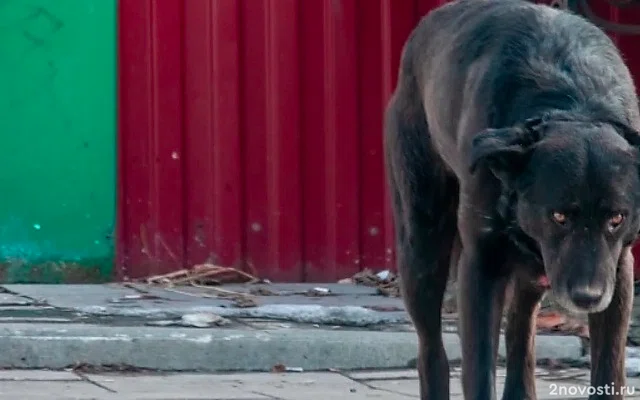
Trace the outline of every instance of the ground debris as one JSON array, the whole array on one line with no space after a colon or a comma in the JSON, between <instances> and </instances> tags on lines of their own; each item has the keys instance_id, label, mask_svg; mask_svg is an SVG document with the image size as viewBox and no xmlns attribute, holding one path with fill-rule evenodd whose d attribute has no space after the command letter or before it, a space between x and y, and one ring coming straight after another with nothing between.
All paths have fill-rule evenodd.
<instances>
[{"instance_id":1,"label":"ground debris","mask_svg":"<svg viewBox=\"0 0 640 400\"><path fill-rule=\"evenodd\" d=\"M137 367L131 365L123 364L111 364L95 365L84 363L79 362L64 368L64 370L77 372L82 373L96 373L115 372L124 373L122 372L131 373L143 373L156 372L156 370L147 368Z\"/></svg>"},{"instance_id":2,"label":"ground debris","mask_svg":"<svg viewBox=\"0 0 640 400\"><path fill-rule=\"evenodd\" d=\"M159 296L157 296L146 293L142 293L136 294L125 295L118 298L115 298L108 300L111 303L123 303L134 302L140 300L164 300Z\"/></svg>"},{"instance_id":3,"label":"ground debris","mask_svg":"<svg viewBox=\"0 0 640 400\"><path fill-rule=\"evenodd\" d=\"M235 268L218 266L213 264L200 264L188 269L184 269L166 274L147 277L143 281L149 284L156 284L176 286L187 284L204 285L219 285L225 283L257 283L261 280L250 274Z\"/></svg>"},{"instance_id":4,"label":"ground debris","mask_svg":"<svg viewBox=\"0 0 640 400\"><path fill-rule=\"evenodd\" d=\"M274 373L296 372L304 372L304 369L299 367L288 367L282 364L277 364L272 367L271 371Z\"/></svg>"},{"instance_id":5,"label":"ground debris","mask_svg":"<svg viewBox=\"0 0 640 400\"><path fill-rule=\"evenodd\" d=\"M321 297L333 295L333 294L329 289L321 287L315 287L311 289L310 289L306 292L305 293L306 296L311 297Z\"/></svg>"},{"instance_id":6,"label":"ground debris","mask_svg":"<svg viewBox=\"0 0 640 400\"><path fill-rule=\"evenodd\" d=\"M399 312L404 311L404 308L396 306L388 305L372 305L368 306L363 306L363 307L374 311L383 312Z\"/></svg>"},{"instance_id":7,"label":"ground debris","mask_svg":"<svg viewBox=\"0 0 640 400\"><path fill-rule=\"evenodd\" d=\"M189 269L185 269L166 274L148 277L142 280L144 282L149 285L160 286L167 290L189 296L202 297L210 297L230 299L234 307L244 308L255 307L258 305L255 294L249 293L244 293L222 288L217 286L224 284L237 283L245 283L252 284L265 282L248 273L235 268L218 266L211 264L200 264ZM206 293L194 293L175 289L180 286L191 286L203 289Z\"/></svg>"},{"instance_id":8,"label":"ground debris","mask_svg":"<svg viewBox=\"0 0 640 400\"><path fill-rule=\"evenodd\" d=\"M231 321L216 314L204 312L192 313L182 315L180 318L167 320L151 321L147 322L146 325L167 327L168 326L176 326L202 328L219 327L230 325Z\"/></svg>"},{"instance_id":9,"label":"ground debris","mask_svg":"<svg viewBox=\"0 0 640 400\"><path fill-rule=\"evenodd\" d=\"M536 325L538 333L560 333L574 335L582 338L589 339L590 336L587 322L563 313L555 309L548 309L546 310L541 310L536 317Z\"/></svg>"},{"instance_id":10,"label":"ground debris","mask_svg":"<svg viewBox=\"0 0 640 400\"><path fill-rule=\"evenodd\" d=\"M238 296L234 298L233 299L233 306L237 308L249 308L256 307L258 306L258 302L256 301L255 297L250 297L245 295L243 296Z\"/></svg>"},{"instance_id":11,"label":"ground debris","mask_svg":"<svg viewBox=\"0 0 640 400\"><path fill-rule=\"evenodd\" d=\"M541 309L536 317L536 329L538 334L560 334L576 336L580 338L588 341L589 337L588 323L586 319L577 315L573 315L566 312L557 304L549 299L544 300ZM443 320L457 320L457 298L454 285L447 292L444 297L442 310L443 314L442 316ZM504 312L502 327L505 328L508 321L508 313Z\"/></svg>"},{"instance_id":12,"label":"ground debris","mask_svg":"<svg viewBox=\"0 0 640 400\"><path fill-rule=\"evenodd\" d=\"M223 326L230 324L229 320L218 315L211 313L195 313L191 314L186 314L181 317L181 321L183 325L187 326L200 327Z\"/></svg>"},{"instance_id":13,"label":"ground debris","mask_svg":"<svg viewBox=\"0 0 640 400\"><path fill-rule=\"evenodd\" d=\"M280 293L277 292L272 290L267 287L263 286L255 286L257 287L252 287L249 289L249 293L256 296L280 296Z\"/></svg>"},{"instance_id":14,"label":"ground debris","mask_svg":"<svg viewBox=\"0 0 640 400\"><path fill-rule=\"evenodd\" d=\"M354 284L377 288L379 294L389 297L400 297L399 281L396 275L390 271L386 270L376 273L369 269L365 269L357 273L351 278L347 278L348 280L343 279L338 282L341 283L352 283Z\"/></svg>"}]
</instances>

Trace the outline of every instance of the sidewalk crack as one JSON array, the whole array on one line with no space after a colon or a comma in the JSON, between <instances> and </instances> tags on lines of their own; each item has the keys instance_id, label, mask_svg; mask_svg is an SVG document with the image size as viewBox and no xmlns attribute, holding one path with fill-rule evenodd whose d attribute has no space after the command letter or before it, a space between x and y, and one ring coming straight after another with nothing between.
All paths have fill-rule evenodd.
<instances>
[{"instance_id":1,"label":"sidewalk crack","mask_svg":"<svg viewBox=\"0 0 640 400\"><path fill-rule=\"evenodd\" d=\"M277 400L285 400L282 398L270 395L266 393L264 393L257 391L252 391L249 393L255 394L266 397L270 399Z\"/></svg>"},{"instance_id":2,"label":"sidewalk crack","mask_svg":"<svg viewBox=\"0 0 640 400\"><path fill-rule=\"evenodd\" d=\"M93 380L88 377L82 373L77 371L73 372L84 381L91 384L101 388L111 393L117 393L117 391L112 389Z\"/></svg>"}]
</instances>

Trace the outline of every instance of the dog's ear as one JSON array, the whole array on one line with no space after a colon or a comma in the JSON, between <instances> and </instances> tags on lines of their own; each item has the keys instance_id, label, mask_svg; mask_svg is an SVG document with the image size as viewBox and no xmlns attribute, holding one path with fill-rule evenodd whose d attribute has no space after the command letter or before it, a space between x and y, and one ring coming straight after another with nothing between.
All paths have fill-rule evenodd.
<instances>
[{"instance_id":1,"label":"dog's ear","mask_svg":"<svg viewBox=\"0 0 640 400\"><path fill-rule=\"evenodd\" d=\"M640 148L640 133L634 129L624 124L616 124L616 128L621 131L624 137L630 145L636 148Z\"/></svg>"},{"instance_id":2,"label":"dog's ear","mask_svg":"<svg viewBox=\"0 0 640 400\"><path fill-rule=\"evenodd\" d=\"M630 153L631 157L640 165L640 132L639 132L628 125L623 123L615 122L610 122L623 136L627 142L631 145L633 149Z\"/></svg>"},{"instance_id":3,"label":"dog's ear","mask_svg":"<svg viewBox=\"0 0 640 400\"><path fill-rule=\"evenodd\" d=\"M540 140L540 129L541 119L536 118L525 121L523 125L498 129L488 129L477 134L472 141L470 172L474 174L480 163L485 163L494 175L505 183L515 177L521 172L529 158L533 145Z\"/></svg>"}]
</instances>

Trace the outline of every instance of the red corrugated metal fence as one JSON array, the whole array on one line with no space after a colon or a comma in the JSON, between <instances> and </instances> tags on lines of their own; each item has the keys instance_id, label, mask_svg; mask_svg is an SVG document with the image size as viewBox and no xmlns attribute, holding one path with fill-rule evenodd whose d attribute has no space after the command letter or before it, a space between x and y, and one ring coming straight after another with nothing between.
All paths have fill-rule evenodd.
<instances>
[{"instance_id":1,"label":"red corrugated metal fence","mask_svg":"<svg viewBox=\"0 0 640 400\"><path fill-rule=\"evenodd\" d=\"M120 0L119 186L118 271L121 278L163 273L206 261L248 269L264 278L281 281L330 281L349 276L363 268L393 268L392 230L385 190L382 151L382 122L384 106L395 84L398 59L404 41L420 16L439 4L438 0ZM640 52L631 48L631 38L619 41L633 65L640 66Z\"/></svg>"}]
</instances>

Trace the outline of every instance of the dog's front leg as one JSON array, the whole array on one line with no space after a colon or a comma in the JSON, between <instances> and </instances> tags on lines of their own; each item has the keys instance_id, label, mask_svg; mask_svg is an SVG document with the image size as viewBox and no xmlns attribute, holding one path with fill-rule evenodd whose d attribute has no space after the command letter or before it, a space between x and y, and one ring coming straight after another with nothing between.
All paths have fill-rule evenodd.
<instances>
[{"instance_id":1,"label":"dog's front leg","mask_svg":"<svg viewBox=\"0 0 640 400\"><path fill-rule=\"evenodd\" d=\"M591 343L591 384L595 392L589 399L625 399L625 384L626 380L625 365L625 358L627 335L633 300L633 256L629 247L623 253L619 263L615 291L611 302L607 309L602 312L589 315L589 324Z\"/></svg>"},{"instance_id":2,"label":"dog's front leg","mask_svg":"<svg viewBox=\"0 0 640 400\"><path fill-rule=\"evenodd\" d=\"M485 250L464 249L461 256L458 274L459 283L458 294L460 339L462 347L462 381L465 400L496 400L495 377L495 365L497 354L500 323L504 298L505 279L490 273L489 268L493 269L499 266L490 265L491 259Z\"/></svg>"},{"instance_id":3,"label":"dog's front leg","mask_svg":"<svg viewBox=\"0 0 640 400\"><path fill-rule=\"evenodd\" d=\"M509 308L507 328L505 333L507 356L507 365L506 380L502 400L536 400L535 379L535 347L536 319L541 299L545 290L533 284L525 277L516 276L514 280L513 297Z\"/></svg>"}]
</instances>

